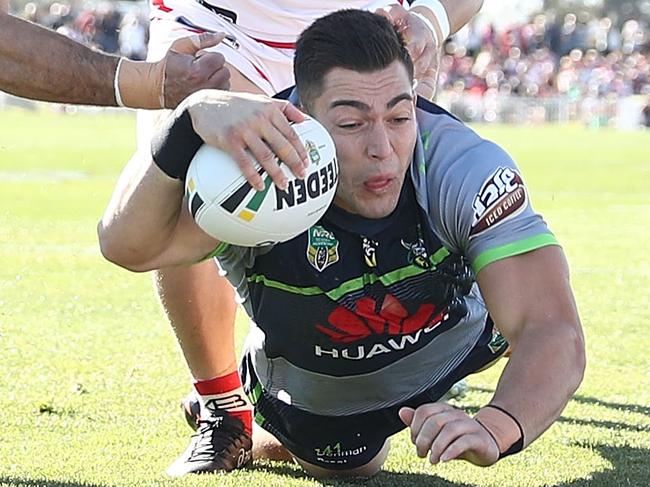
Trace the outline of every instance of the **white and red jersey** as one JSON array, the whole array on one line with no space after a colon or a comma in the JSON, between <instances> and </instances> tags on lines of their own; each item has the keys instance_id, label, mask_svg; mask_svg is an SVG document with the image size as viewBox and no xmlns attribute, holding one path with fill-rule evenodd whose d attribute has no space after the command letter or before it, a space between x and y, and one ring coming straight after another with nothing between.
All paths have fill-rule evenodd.
<instances>
[{"instance_id":1,"label":"white and red jersey","mask_svg":"<svg viewBox=\"0 0 650 487\"><path fill-rule=\"evenodd\" d=\"M236 24L239 30L259 42L278 48L293 48L295 41L300 33L316 19L337 10L349 8L372 10L392 4L402 4L405 0L218 0L198 2L194 0L152 0L152 16L166 15L185 10L190 3L198 7L210 9L228 21Z\"/></svg>"}]
</instances>

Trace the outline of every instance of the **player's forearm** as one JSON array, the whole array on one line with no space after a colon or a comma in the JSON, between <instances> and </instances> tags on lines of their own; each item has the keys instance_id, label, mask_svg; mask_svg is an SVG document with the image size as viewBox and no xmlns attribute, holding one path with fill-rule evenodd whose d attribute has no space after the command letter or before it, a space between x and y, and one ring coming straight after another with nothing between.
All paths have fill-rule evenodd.
<instances>
[{"instance_id":1,"label":"player's forearm","mask_svg":"<svg viewBox=\"0 0 650 487\"><path fill-rule=\"evenodd\" d=\"M480 10L483 4L483 0L441 0L441 2L445 8L449 17L451 35L454 34L470 21Z\"/></svg>"},{"instance_id":2,"label":"player's forearm","mask_svg":"<svg viewBox=\"0 0 650 487\"><path fill-rule=\"evenodd\" d=\"M483 4L483 0L440 0L448 16L450 30L450 34L454 34L470 21L480 10ZM410 9L421 14L428 18L434 26L439 26L439 19L436 19L430 9L424 6L413 5Z\"/></svg>"},{"instance_id":3,"label":"player's forearm","mask_svg":"<svg viewBox=\"0 0 650 487\"><path fill-rule=\"evenodd\" d=\"M181 181L172 179L163 173L154 163L143 160L144 154L136 154L127 165L120 176L110 201L98 226L98 235L102 253L109 261L133 271L151 270L151 262L161 255L168 246L180 217L183 193L183 185Z\"/></svg>"},{"instance_id":4,"label":"player's forearm","mask_svg":"<svg viewBox=\"0 0 650 487\"><path fill-rule=\"evenodd\" d=\"M518 419L525 432L525 446L529 444L543 433L559 416L582 380L585 365L584 341L579 325L570 323L562 324L555 323L548 326L531 326L524 328L513 348L513 352L498 384L492 403L502 407Z\"/></svg>"},{"instance_id":5,"label":"player's forearm","mask_svg":"<svg viewBox=\"0 0 650 487\"><path fill-rule=\"evenodd\" d=\"M97 52L52 31L9 15L0 14L0 89L18 96L29 98L56 102L112 106L116 105L113 83L118 58Z\"/></svg>"}]
</instances>

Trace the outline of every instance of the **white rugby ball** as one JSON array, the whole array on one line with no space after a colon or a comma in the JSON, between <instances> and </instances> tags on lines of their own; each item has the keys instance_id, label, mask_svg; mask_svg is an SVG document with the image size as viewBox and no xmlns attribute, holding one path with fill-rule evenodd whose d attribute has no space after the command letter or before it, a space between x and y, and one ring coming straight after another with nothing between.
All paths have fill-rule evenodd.
<instances>
[{"instance_id":1,"label":"white rugby ball","mask_svg":"<svg viewBox=\"0 0 650 487\"><path fill-rule=\"evenodd\" d=\"M234 159L224 151L206 144L202 146L191 161L186 178L186 194L190 212L198 226L209 235L220 241L241 246L252 247L287 241L308 229L320 219L330 205L337 187L339 171L334 142L325 128L311 117L302 122L291 125L304 144L310 160L305 179L296 178L285 163L280 165L288 180L288 188L284 191L279 189L259 164L255 166L265 183L265 191L256 191L246 180Z\"/></svg>"}]
</instances>

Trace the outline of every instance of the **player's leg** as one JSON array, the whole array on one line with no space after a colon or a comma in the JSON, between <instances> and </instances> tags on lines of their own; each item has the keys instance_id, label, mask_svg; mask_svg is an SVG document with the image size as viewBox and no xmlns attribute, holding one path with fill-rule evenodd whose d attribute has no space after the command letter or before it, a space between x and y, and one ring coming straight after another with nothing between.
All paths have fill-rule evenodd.
<instances>
[{"instance_id":1,"label":"player's leg","mask_svg":"<svg viewBox=\"0 0 650 487\"><path fill-rule=\"evenodd\" d=\"M291 454L281 443L276 437L255 423L253 429L253 445L252 454L254 459L264 459L276 461L282 461L291 462L295 459Z\"/></svg>"},{"instance_id":2,"label":"player's leg","mask_svg":"<svg viewBox=\"0 0 650 487\"><path fill-rule=\"evenodd\" d=\"M328 469L308 462L295 457L296 462L310 475L317 478L328 478L337 477L341 478L362 477L371 477L377 474L381 469L387 458L390 448L390 440L386 439L379 452L367 463L361 466L349 469L339 470Z\"/></svg>"},{"instance_id":3,"label":"player's leg","mask_svg":"<svg viewBox=\"0 0 650 487\"><path fill-rule=\"evenodd\" d=\"M195 472L208 472L218 470L231 470L245 465L250 458L252 423L252 407L243 391L241 381L236 370L236 358L234 348L234 324L236 309L235 294L229 282L219 275L215 262L211 260L192 266L158 270L155 275L155 286L168 318L173 328L193 378L198 407L190 408L191 422L198 428L188 448L167 470L170 475L179 476ZM247 48L252 46L249 40L247 45L237 47L222 45L217 48L226 58L231 75L231 90L266 94L273 89L271 84L273 69L261 62L259 67L246 58ZM174 39L192 34L176 22L165 18L152 23L150 58L161 57ZM152 128L164 113L140 112L138 124L138 144L144 148L148 145ZM202 20L211 30L220 31L232 27L221 24L219 19L207 18ZM249 76L241 74L241 66ZM248 76L258 78L253 83ZM282 54L278 61L285 62ZM266 71L270 75L261 77Z\"/></svg>"},{"instance_id":4,"label":"player's leg","mask_svg":"<svg viewBox=\"0 0 650 487\"><path fill-rule=\"evenodd\" d=\"M194 418L198 429L186 451L168 468L168 475L181 476L185 474L223 470L228 471L246 465L251 458L252 406L245 395L237 370L234 335L234 326L237 307L234 290L225 277L219 275L216 262L212 259L192 266L163 269L154 272L155 287L186 361L194 382L193 396L199 401L198 418ZM231 67L231 86L239 91L260 92L258 88ZM196 447L206 435L210 440L210 444L218 445L213 454L206 454ZM242 428L232 422L231 418L239 419Z\"/></svg>"},{"instance_id":5,"label":"player's leg","mask_svg":"<svg viewBox=\"0 0 650 487\"><path fill-rule=\"evenodd\" d=\"M345 470L338 470L328 469L305 461L291 454L281 443L276 437L256 424L255 423L253 438L253 459L266 459L276 461L295 461L310 475L317 478L346 477L370 477L379 472L388 455L390 447L390 441L388 438L378 453L367 463L361 466Z\"/></svg>"}]
</instances>

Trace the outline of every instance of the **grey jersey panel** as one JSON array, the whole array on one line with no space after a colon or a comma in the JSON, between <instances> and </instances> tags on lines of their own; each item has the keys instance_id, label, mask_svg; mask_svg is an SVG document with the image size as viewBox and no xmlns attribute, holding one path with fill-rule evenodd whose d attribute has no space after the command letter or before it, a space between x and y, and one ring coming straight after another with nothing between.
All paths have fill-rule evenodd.
<instances>
[{"instance_id":1,"label":"grey jersey panel","mask_svg":"<svg viewBox=\"0 0 650 487\"><path fill-rule=\"evenodd\" d=\"M253 316L246 277L246 269L252 267L257 256L270 251L272 246L253 248L240 247L232 245L229 245L224 252L216 257L228 280L236 290L239 298L238 301L243 305L246 312L249 317Z\"/></svg>"},{"instance_id":2,"label":"grey jersey panel","mask_svg":"<svg viewBox=\"0 0 650 487\"><path fill-rule=\"evenodd\" d=\"M543 219L531 207L529 197L518 168L509 155L497 145L478 136L473 130L446 114L435 114L418 109L418 117L421 139L416 150L416 160L421 160L411 168L421 202L428 211L434 231L450 250L463 254L472 262L484 251L526 239L541 234L550 233ZM480 224L490 216L490 212L502 214L488 227L481 231ZM509 197L513 204L507 207ZM517 206L510 215L505 214Z\"/></svg>"}]
</instances>

